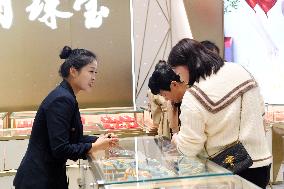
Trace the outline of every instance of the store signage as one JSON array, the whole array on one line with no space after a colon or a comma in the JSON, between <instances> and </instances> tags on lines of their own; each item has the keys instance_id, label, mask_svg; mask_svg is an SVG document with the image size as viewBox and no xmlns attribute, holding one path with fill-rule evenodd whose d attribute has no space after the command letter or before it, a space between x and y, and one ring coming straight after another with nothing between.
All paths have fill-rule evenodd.
<instances>
[{"instance_id":1,"label":"store signage","mask_svg":"<svg viewBox=\"0 0 284 189\"><path fill-rule=\"evenodd\" d=\"M60 0L33 0L31 4L25 9L28 14L28 20L33 21L39 20L38 21L43 23L47 26L52 29L57 29L57 18L67 19L72 17L74 13L72 12L59 11L57 8L60 4ZM89 29L94 28L98 28L102 25L103 19L108 17L109 13L109 8L101 5L98 9L98 4L97 0L75 0L72 8L76 11L80 11L83 5L84 5L85 28ZM13 17L13 13L12 4L11 0L0 0L0 26L5 29L10 29L12 25Z\"/></svg>"},{"instance_id":2,"label":"store signage","mask_svg":"<svg viewBox=\"0 0 284 189\"><path fill-rule=\"evenodd\" d=\"M13 13L11 4L11 0L0 0L0 25L5 29L9 29L11 27L13 18Z\"/></svg>"}]
</instances>

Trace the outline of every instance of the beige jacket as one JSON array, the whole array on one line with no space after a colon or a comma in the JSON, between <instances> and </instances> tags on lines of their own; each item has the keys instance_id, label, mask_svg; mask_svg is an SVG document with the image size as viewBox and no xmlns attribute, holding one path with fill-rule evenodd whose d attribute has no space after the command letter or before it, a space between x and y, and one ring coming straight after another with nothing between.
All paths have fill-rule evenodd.
<instances>
[{"instance_id":1,"label":"beige jacket","mask_svg":"<svg viewBox=\"0 0 284 189\"><path fill-rule=\"evenodd\" d=\"M158 95L154 95L150 92L149 91L148 96L150 105L150 109L152 116L153 123L153 127L150 129L154 129L154 128L158 129L158 135L161 136L171 137L169 123L167 109L167 101L162 96Z\"/></svg>"}]
</instances>

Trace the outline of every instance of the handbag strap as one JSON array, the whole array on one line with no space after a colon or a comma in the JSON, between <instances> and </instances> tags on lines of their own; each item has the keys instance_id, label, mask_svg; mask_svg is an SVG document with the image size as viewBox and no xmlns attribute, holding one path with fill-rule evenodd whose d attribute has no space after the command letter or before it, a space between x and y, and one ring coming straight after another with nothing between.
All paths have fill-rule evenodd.
<instances>
[{"instance_id":1,"label":"handbag strap","mask_svg":"<svg viewBox=\"0 0 284 189\"><path fill-rule=\"evenodd\" d=\"M205 142L204 147L205 151L207 154L209 158L211 158L223 151L227 148L230 147L239 142L240 132L241 123L242 119L241 120L242 115L241 117L242 113L242 109L243 97L243 93L241 96L240 112L240 120L239 124L238 135L237 140L225 146L219 151L215 153L210 156L208 152L206 147L207 143L208 142Z\"/></svg>"}]
</instances>

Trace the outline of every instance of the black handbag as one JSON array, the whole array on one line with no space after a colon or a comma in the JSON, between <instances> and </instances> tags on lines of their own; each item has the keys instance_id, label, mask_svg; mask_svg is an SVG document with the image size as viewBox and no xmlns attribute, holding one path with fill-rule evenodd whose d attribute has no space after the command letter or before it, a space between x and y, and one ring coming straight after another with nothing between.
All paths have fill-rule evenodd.
<instances>
[{"instance_id":1,"label":"black handbag","mask_svg":"<svg viewBox=\"0 0 284 189\"><path fill-rule=\"evenodd\" d=\"M229 147L228 147L221 152L220 152L216 155L213 157L209 157L209 161L210 160L223 167L231 171L236 174L237 174L249 168L253 163L253 162L250 156L240 141L235 141L234 144Z\"/></svg>"},{"instance_id":2,"label":"black handbag","mask_svg":"<svg viewBox=\"0 0 284 189\"><path fill-rule=\"evenodd\" d=\"M206 147L205 146L205 151L206 151L208 155L208 159L221 166L231 171L236 174L237 174L249 168L253 163L252 159L239 139L241 121L242 107L242 95L241 97L241 103L240 120L238 137L236 141L226 146L220 151L210 156L207 151Z\"/></svg>"}]
</instances>

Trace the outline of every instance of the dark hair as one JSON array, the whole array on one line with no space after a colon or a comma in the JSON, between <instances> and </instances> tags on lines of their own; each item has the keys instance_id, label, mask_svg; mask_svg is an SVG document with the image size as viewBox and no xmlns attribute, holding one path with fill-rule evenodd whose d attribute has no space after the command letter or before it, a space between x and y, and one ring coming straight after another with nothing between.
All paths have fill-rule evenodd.
<instances>
[{"instance_id":1,"label":"dark hair","mask_svg":"<svg viewBox=\"0 0 284 189\"><path fill-rule=\"evenodd\" d=\"M208 40L204 40L204 41L199 42L206 47L208 49L212 51L217 53L218 55L220 52L220 50L218 46L213 42Z\"/></svg>"},{"instance_id":2,"label":"dark hair","mask_svg":"<svg viewBox=\"0 0 284 189\"><path fill-rule=\"evenodd\" d=\"M59 56L61 59L65 59L64 63L60 66L59 73L62 78L67 78L69 75L70 68L73 67L77 70L80 71L82 67L87 66L85 65L92 63L95 59L96 61L96 55L92 52L88 50L84 49L74 49L72 50L69 46L65 46L62 50Z\"/></svg>"},{"instance_id":3,"label":"dark hair","mask_svg":"<svg viewBox=\"0 0 284 189\"><path fill-rule=\"evenodd\" d=\"M156 70L164 66L165 63L166 65L166 61L164 60L159 60L159 61L155 66L155 70Z\"/></svg>"},{"instance_id":4,"label":"dark hair","mask_svg":"<svg viewBox=\"0 0 284 189\"><path fill-rule=\"evenodd\" d=\"M171 65L166 64L165 61L158 61L160 62L156 65L155 70L149 80L148 86L153 94L156 95L160 93L160 90L163 90L170 91L170 86L172 81L182 82L180 80L180 76L175 73L170 66Z\"/></svg>"},{"instance_id":5,"label":"dark hair","mask_svg":"<svg viewBox=\"0 0 284 189\"><path fill-rule=\"evenodd\" d=\"M172 49L169 55L168 60L168 64L169 64L173 67L184 65L188 67L189 73L189 85L192 86L195 82L199 82L200 78L200 77L205 79L206 77L211 75L213 73L217 73L220 68L224 65L224 62L222 58L217 54L211 51L206 48L200 43L199 42L192 39L185 38L178 42Z\"/></svg>"}]
</instances>

